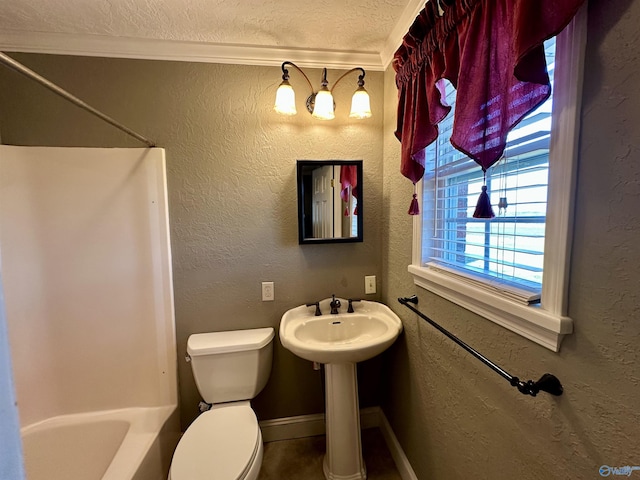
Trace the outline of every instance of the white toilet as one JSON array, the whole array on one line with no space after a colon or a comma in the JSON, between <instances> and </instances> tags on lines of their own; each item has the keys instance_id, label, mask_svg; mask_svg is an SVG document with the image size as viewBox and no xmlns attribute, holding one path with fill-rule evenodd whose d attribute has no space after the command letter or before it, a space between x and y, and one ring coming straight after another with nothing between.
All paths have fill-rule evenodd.
<instances>
[{"instance_id":1,"label":"white toilet","mask_svg":"<svg viewBox=\"0 0 640 480\"><path fill-rule=\"evenodd\" d=\"M190 335L186 345L197 387L205 402L213 404L211 409L203 413L189 426L178 444L173 456L168 480L257 480L262 461L263 451L262 437L256 416L249 403L266 385L271 370L274 332L273 328L255 329Z\"/></svg>"}]
</instances>

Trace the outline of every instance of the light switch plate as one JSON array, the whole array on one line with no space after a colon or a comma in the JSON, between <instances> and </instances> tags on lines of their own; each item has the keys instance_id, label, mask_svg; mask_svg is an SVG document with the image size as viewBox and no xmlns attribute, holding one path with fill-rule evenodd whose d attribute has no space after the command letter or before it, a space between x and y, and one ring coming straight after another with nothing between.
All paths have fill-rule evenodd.
<instances>
[{"instance_id":1,"label":"light switch plate","mask_svg":"<svg viewBox=\"0 0 640 480\"><path fill-rule=\"evenodd\" d=\"M377 276L374 275L370 276L365 276L365 294L375 294L376 292L376 277Z\"/></svg>"}]
</instances>

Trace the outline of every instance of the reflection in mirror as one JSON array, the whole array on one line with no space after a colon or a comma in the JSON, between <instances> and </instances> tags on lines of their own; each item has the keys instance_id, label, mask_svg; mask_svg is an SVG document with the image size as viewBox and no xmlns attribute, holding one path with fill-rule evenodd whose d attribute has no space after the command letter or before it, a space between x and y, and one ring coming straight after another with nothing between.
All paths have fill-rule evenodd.
<instances>
[{"instance_id":1,"label":"reflection in mirror","mask_svg":"<svg viewBox=\"0 0 640 480\"><path fill-rule=\"evenodd\" d=\"M363 242L362 160L297 160L297 176L299 243Z\"/></svg>"}]
</instances>

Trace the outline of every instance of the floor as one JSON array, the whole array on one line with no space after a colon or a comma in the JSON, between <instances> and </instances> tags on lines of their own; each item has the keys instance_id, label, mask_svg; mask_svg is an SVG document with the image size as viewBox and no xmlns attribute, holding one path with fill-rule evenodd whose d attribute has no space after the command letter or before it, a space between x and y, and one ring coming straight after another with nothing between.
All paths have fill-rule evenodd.
<instances>
[{"instance_id":1,"label":"floor","mask_svg":"<svg viewBox=\"0 0 640 480\"><path fill-rule=\"evenodd\" d=\"M322 464L325 450L325 435L305 438L270 442L264 444L264 456L261 470L258 480L325 480ZM370 428L362 431L363 456L367 470L367 480L401 480L381 432L378 428Z\"/></svg>"}]
</instances>

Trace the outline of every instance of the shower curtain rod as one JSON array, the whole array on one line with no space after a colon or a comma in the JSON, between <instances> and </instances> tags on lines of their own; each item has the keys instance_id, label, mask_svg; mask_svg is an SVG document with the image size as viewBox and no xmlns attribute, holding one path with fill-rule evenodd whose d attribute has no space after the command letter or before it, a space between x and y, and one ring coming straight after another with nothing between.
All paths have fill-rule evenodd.
<instances>
[{"instance_id":1,"label":"shower curtain rod","mask_svg":"<svg viewBox=\"0 0 640 480\"><path fill-rule=\"evenodd\" d=\"M39 83L46 88L92 114L140 141L144 143L149 147L155 147L155 143L125 126L103 113L94 108L55 84L13 59L4 53L0 51L0 62L4 64L8 67L32 79Z\"/></svg>"},{"instance_id":2,"label":"shower curtain rod","mask_svg":"<svg viewBox=\"0 0 640 480\"><path fill-rule=\"evenodd\" d=\"M416 308L408 303L418 304L418 297L414 295L409 297L398 298L399 303L405 306L414 312L424 320L490 368L508 381L510 385L516 387L522 394L536 396L539 391L544 391L555 396L560 396L563 392L563 388L558 378L551 374L546 373L536 382L530 380L526 382L521 381L518 377L513 376L461 340L425 315Z\"/></svg>"}]
</instances>

